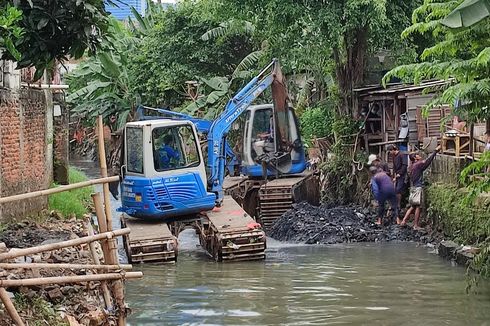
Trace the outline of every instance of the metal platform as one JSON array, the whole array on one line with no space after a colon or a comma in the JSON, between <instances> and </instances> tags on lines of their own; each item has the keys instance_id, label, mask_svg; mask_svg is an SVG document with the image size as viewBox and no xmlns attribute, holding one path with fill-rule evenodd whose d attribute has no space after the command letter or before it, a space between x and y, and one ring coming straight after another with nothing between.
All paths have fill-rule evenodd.
<instances>
[{"instance_id":1,"label":"metal platform","mask_svg":"<svg viewBox=\"0 0 490 326\"><path fill-rule=\"evenodd\" d=\"M121 223L123 227L130 227L131 233L123 238L125 249L131 263L154 262L175 262L177 257L177 249L178 251L177 238L171 233L167 224L159 221L149 221L133 218L123 214L121 217Z\"/></svg>"}]
</instances>

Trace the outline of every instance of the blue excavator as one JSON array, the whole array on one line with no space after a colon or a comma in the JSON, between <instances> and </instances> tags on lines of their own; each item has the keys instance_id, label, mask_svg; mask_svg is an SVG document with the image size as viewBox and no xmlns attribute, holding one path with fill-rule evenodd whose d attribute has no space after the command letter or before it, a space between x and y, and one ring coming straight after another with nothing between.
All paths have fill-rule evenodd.
<instances>
[{"instance_id":1,"label":"blue excavator","mask_svg":"<svg viewBox=\"0 0 490 326\"><path fill-rule=\"evenodd\" d=\"M239 246L252 246L263 241L265 250L265 237L262 232L260 236L241 240L242 244L233 243L231 247L236 252L225 256L222 251L230 248L230 244L213 238L222 237L224 230L218 230L218 225L229 229L240 224L253 225L255 232L262 227L254 221L270 224L296 201L308 200L308 194L314 197L311 184L311 176L303 173L306 167L305 154L294 110L290 107L285 81L276 59L269 64L228 102L224 110L216 120L210 121L163 109L140 107L138 111L139 121L128 123L125 128L124 139L121 193L122 211L129 216L145 220L157 220L169 224L175 236L185 221L191 221L201 237L201 243L216 259L221 260L223 256L236 258ZM268 87L272 88L273 104L250 105ZM233 127L242 133L235 152L227 141L227 136ZM235 206L238 202L246 211L239 214ZM241 222L239 216L246 214L250 216ZM138 248L140 256L146 254ZM210 215L203 221L202 215ZM144 115L145 110L153 115ZM247 233L245 228L241 234Z\"/></svg>"}]
</instances>

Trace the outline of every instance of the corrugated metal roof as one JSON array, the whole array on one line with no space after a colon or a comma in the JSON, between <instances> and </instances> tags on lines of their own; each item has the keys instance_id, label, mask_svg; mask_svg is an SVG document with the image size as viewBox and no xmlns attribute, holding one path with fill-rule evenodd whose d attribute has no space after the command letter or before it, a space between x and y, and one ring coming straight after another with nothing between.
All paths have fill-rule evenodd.
<instances>
[{"instance_id":1,"label":"corrugated metal roof","mask_svg":"<svg viewBox=\"0 0 490 326\"><path fill-rule=\"evenodd\" d=\"M359 96L378 95L392 95L390 94L409 92L421 90L431 87L436 87L446 85L452 82L452 79L448 80L439 80L425 81L417 85L409 84L402 84L400 83L387 85L387 88L384 88L380 85L376 85L368 86L361 88L354 89L354 93L355 92L359 93Z\"/></svg>"}]
</instances>

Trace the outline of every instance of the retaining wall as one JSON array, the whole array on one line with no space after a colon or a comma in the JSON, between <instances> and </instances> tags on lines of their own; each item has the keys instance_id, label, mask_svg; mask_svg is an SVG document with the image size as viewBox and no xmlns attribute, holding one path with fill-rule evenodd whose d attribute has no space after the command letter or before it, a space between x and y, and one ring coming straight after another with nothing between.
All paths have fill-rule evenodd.
<instances>
[{"instance_id":1,"label":"retaining wall","mask_svg":"<svg viewBox=\"0 0 490 326\"><path fill-rule=\"evenodd\" d=\"M48 188L52 180L52 145L53 137L51 108L52 106L50 93L42 90L14 88L0 88L0 197L4 197ZM32 212L36 212L47 207L47 198L39 198L38 199L28 200L0 205L0 221L10 220L16 217L22 217Z\"/></svg>"}]
</instances>

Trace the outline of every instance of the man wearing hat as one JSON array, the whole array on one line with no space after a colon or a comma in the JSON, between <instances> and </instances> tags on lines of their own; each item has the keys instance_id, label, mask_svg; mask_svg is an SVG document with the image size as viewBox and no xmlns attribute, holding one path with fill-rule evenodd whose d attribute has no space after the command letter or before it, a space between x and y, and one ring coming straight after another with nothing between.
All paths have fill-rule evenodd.
<instances>
[{"instance_id":1,"label":"man wearing hat","mask_svg":"<svg viewBox=\"0 0 490 326\"><path fill-rule=\"evenodd\" d=\"M375 166L379 171L382 171L389 175L389 168L387 163L382 162L380 158L375 154L370 154L368 158L368 160L367 164L371 166Z\"/></svg>"}]
</instances>

